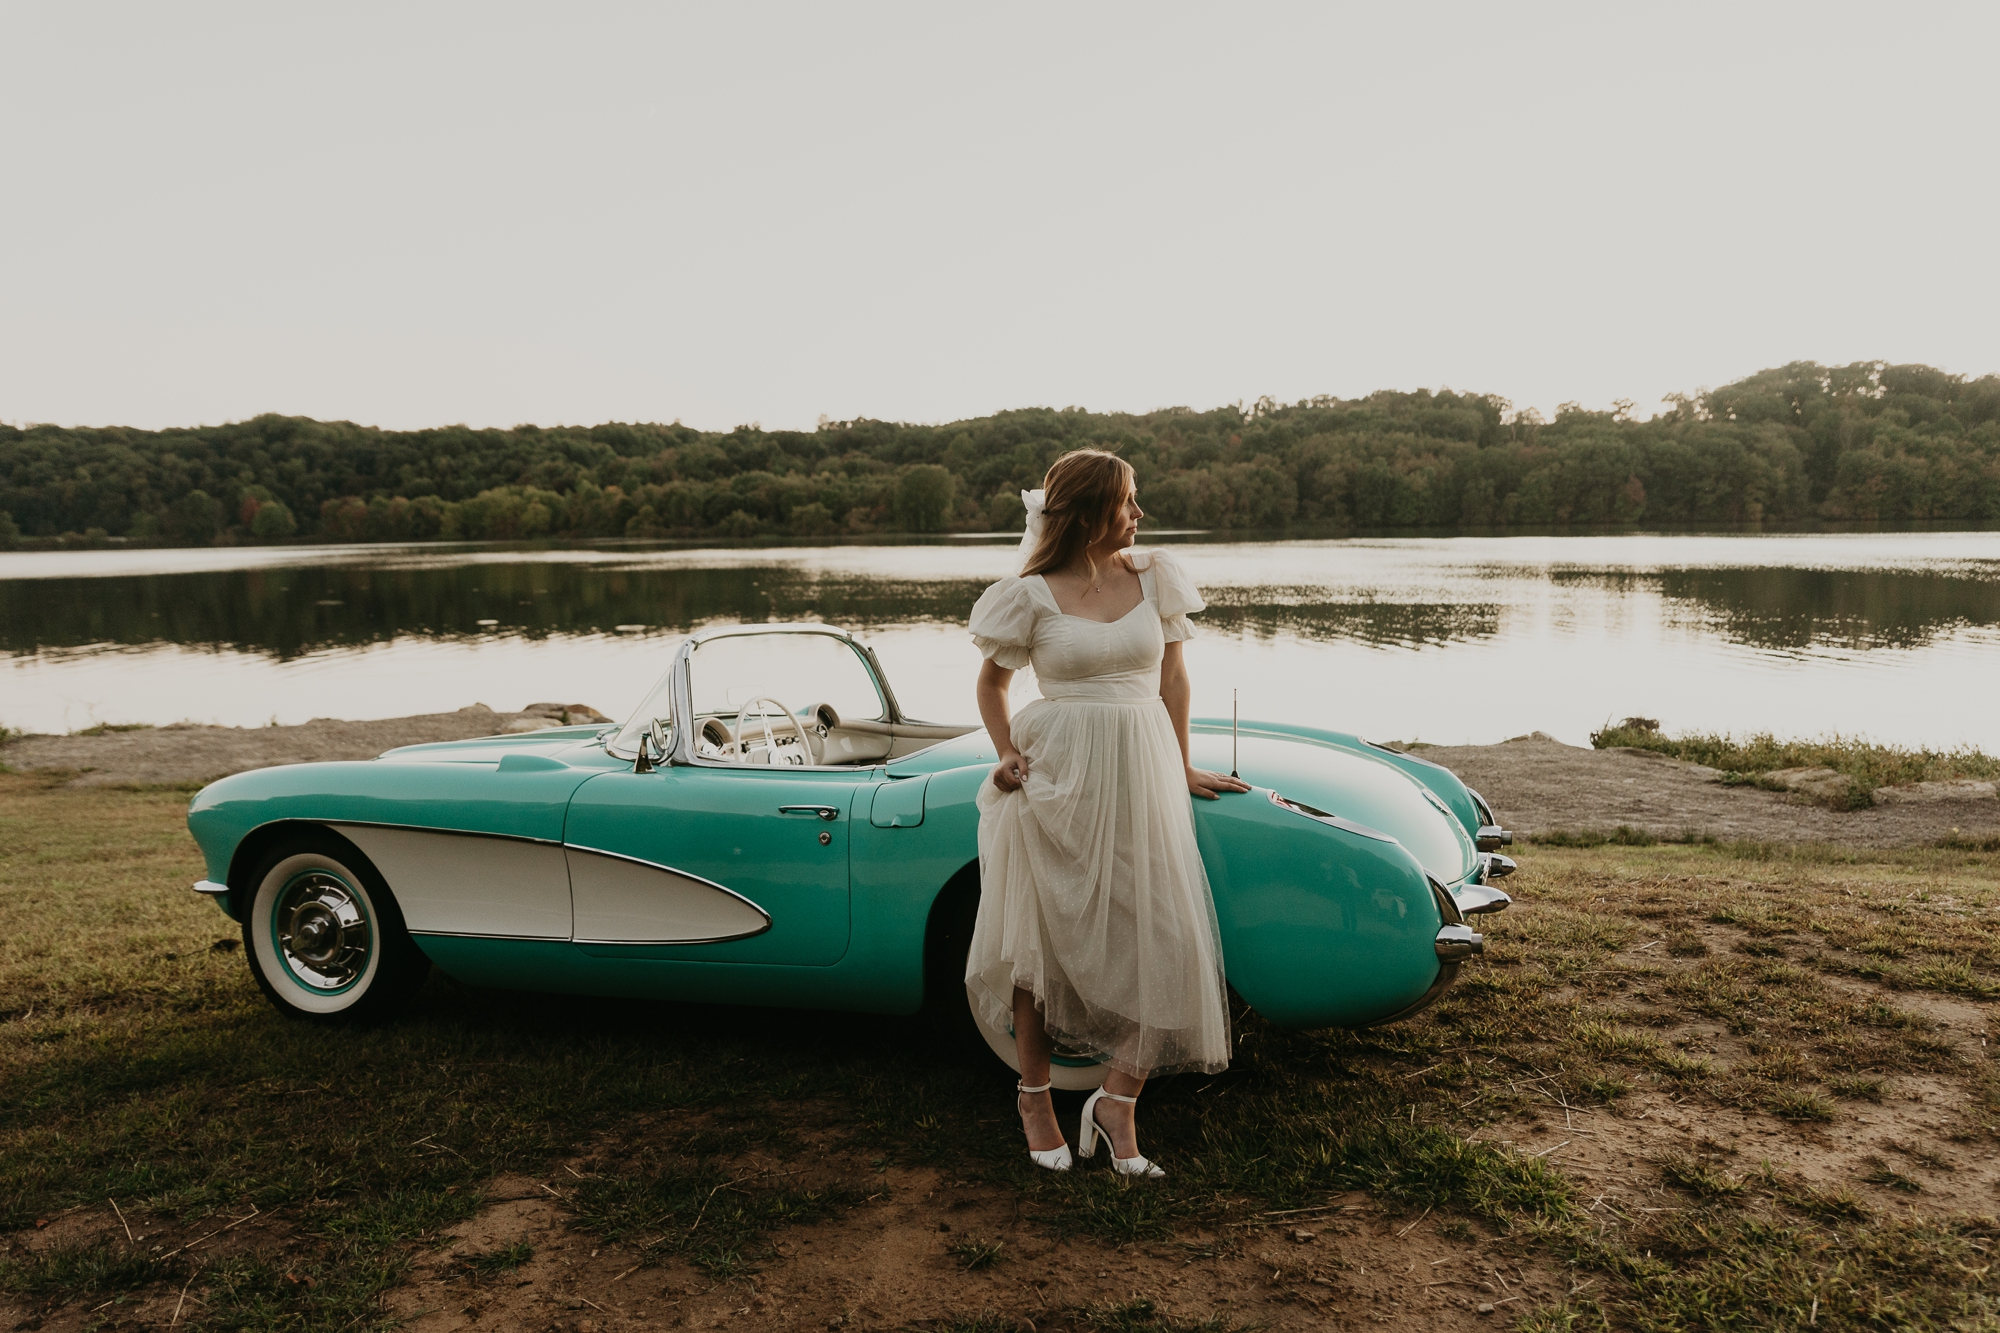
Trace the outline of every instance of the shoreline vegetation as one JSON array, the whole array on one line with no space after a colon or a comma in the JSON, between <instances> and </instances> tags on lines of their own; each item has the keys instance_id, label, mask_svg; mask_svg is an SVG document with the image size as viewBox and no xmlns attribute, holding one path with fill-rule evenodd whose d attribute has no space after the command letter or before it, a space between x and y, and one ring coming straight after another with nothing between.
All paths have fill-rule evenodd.
<instances>
[{"instance_id":1,"label":"shoreline vegetation","mask_svg":"<svg viewBox=\"0 0 2000 1333\"><path fill-rule=\"evenodd\" d=\"M1800 791L1836 809L1861 809L1879 803L1878 790L1929 783L2000 781L2000 760L1972 747L1938 750L1881 744L1837 734L1813 739L1780 739L1766 732L1741 738L1715 733L1662 734L1655 719L1630 717L1590 734L1593 749L1624 748L1651 752L1719 771L1723 785L1753 785L1780 791ZM1800 775L1829 775L1800 782Z\"/></svg>"},{"instance_id":2,"label":"shoreline vegetation","mask_svg":"<svg viewBox=\"0 0 2000 1333\"><path fill-rule=\"evenodd\" d=\"M766 431L753 424L722 432L655 424L396 431L271 414L228 425L172 429L0 427L0 549L126 543L172 546L371 541L828 537L1016 530L1022 519L1020 496L1061 452L1086 445L1114 450L1134 464L1152 520L1167 528L1326 534L1392 528L1475 530L1585 526L1939 522L1977 525L2000 521L2000 374L1971 379L1920 365L1795 363L1693 395L1675 395L1644 421L1627 401L1604 413L1565 404L1551 421L1496 396L1428 390L1128 414L1033 408L940 425L825 420L815 431Z\"/></svg>"}]
</instances>

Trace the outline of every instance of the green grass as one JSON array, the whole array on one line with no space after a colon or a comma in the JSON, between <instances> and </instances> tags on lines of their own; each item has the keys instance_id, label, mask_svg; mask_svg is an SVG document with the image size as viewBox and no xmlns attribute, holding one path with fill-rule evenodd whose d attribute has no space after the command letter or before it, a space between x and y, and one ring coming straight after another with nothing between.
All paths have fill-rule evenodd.
<instances>
[{"instance_id":1,"label":"green grass","mask_svg":"<svg viewBox=\"0 0 2000 1333\"><path fill-rule=\"evenodd\" d=\"M975 1271L990 1267L1006 1260L1004 1242L981 1242L967 1238L950 1244L945 1248L958 1262L964 1271Z\"/></svg>"},{"instance_id":2,"label":"green grass","mask_svg":"<svg viewBox=\"0 0 2000 1333\"><path fill-rule=\"evenodd\" d=\"M134 1254L121 1238L0 1258L0 1289L45 1310L192 1279L204 1327L334 1333L386 1328L381 1295L468 1216L500 1174L543 1173L562 1188L571 1223L656 1261L679 1258L721 1278L776 1266L775 1233L845 1213L878 1188L864 1163L937 1164L1013 1193L1021 1215L1045 1231L1141 1248L1201 1231L1230 1237L1259 1211L1317 1206L1339 1191L1366 1190L1404 1226L1424 1215L1573 1268L1590 1293L1519 1316L1518 1327L1730 1328L1759 1326L1802 1293L1823 1293L1816 1329L1977 1326L2000 1311L1972 1272L1987 1223L1888 1212L1884 1197L1927 1204L1937 1196L1855 1176L1852 1190L1690 1157L1655 1164L1692 1210L1611 1224L1559 1167L1487 1140L1478 1131L1568 1102L1616 1122L1664 1096L1745 1115L1837 1121L1916 1074L1954 1087L1949 1143L1910 1143L1900 1178L2000 1146L2000 1079L1897 993L1983 998L2000 980L2000 856L1962 847L1901 851L1702 843L1535 847L1515 879L1524 910L1484 919L1490 950L1422 1020L1370 1031L1283 1032L1248 1017L1226 1074L1163 1080L1146 1093L1145 1144L1173 1173L1159 1188L1135 1188L1099 1169L1054 1176L1028 1167L1004 1118L1008 1079L985 1055L944 1048L916 1021L475 993L434 978L409 1020L361 1032L311 1029L280 1019L250 986L231 925L184 887L202 874L174 797L2 778L0 798L0 1231L116 1197L136 1225L185 1229L253 1204L284 1223L289 1241L189 1270ZM1051 1327L1184 1328L1143 1303L1063 1314ZM494 1275L530 1256L525 1246L457 1259L475 1275ZM1678 1035L1693 1024L1724 1036L1726 1055ZM971 1268L987 1246L962 1238L947 1253ZM545 1173L589 1154L584 1180Z\"/></svg>"},{"instance_id":3,"label":"green grass","mask_svg":"<svg viewBox=\"0 0 2000 1333\"><path fill-rule=\"evenodd\" d=\"M1869 794L1879 787L1952 779L2000 779L2000 760L1971 747L1946 750L1890 746L1837 735L1808 740L1782 740L1766 732L1738 738L1728 734L1701 733L1667 736L1650 719L1630 718L1591 733L1594 748L1628 747L1652 751L1716 769L1752 784L1762 775L1785 769L1826 767L1851 778L1848 801L1857 807L1872 804Z\"/></svg>"}]
</instances>

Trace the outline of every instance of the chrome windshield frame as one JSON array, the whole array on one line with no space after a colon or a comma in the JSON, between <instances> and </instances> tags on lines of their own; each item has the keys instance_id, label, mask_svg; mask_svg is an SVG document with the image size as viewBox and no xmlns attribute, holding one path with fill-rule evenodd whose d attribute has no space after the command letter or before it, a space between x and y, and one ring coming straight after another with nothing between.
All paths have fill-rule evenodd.
<instances>
[{"instance_id":1,"label":"chrome windshield frame","mask_svg":"<svg viewBox=\"0 0 2000 1333\"><path fill-rule=\"evenodd\" d=\"M737 771L765 771L760 767L753 768L698 756L693 748L696 729L692 705L691 661L700 645L722 638L777 634L786 635L812 634L835 638L857 653L883 701L888 721L893 725L905 721L875 652L841 628L817 622L743 624L719 627L687 636L676 649L667 676L668 697L673 716L672 749L660 761L666 765L712 767ZM772 770L782 772L837 772L854 773L890 762L871 765L790 765ZM605 741L606 752L619 759L636 760L638 753L618 747L617 738L634 720L628 717ZM657 686L646 698L651 699L659 691Z\"/></svg>"}]
</instances>

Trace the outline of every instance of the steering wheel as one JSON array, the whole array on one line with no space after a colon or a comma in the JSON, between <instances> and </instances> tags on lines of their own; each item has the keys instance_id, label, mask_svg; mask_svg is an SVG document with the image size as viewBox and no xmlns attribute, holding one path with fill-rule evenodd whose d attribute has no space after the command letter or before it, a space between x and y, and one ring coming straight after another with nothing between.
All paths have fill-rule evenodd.
<instances>
[{"instance_id":1,"label":"steering wheel","mask_svg":"<svg viewBox=\"0 0 2000 1333\"><path fill-rule=\"evenodd\" d=\"M795 734L808 764L817 765L819 761L807 730L793 713L773 697L759 696L748 701L739 712L733 729L736 740L736 752L739 760L746 756L745 729L747 720L754 716L760 721L767 763L773 762L776 754L776 745L771 726L771 713L759 706L768 705L776 709Z\"/></svg>"}]
</instances>

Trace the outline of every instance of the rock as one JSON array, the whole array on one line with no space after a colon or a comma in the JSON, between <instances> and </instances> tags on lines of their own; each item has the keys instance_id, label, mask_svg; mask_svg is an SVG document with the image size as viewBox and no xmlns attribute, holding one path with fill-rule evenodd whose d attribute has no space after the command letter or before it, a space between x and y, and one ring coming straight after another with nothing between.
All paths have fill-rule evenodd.
<instances>
[{"instance_id":1,"label":"rock","mask_svg":"<svg viewBox=\"0 0 2000 1333\"><path fill-rule=\"evenodd\" d=\"M1787 790L1797 792L1817 800L1837 805L1844 801L1853 785L1850 777L1827 767L1811 767L1778 770L1765 774L1766 778L1781 785Z\"/></svg>"},{"instance_id":2,"label":"rock","mask_svg":"<svg viewBox=\"0 0 2000 1333\"><path fill-rule=\"evenodd\" d=\"M1495 1305L1487 1302L1481 1302L1476 1307L1476 1313L1480 1315L1489 1315L1495 1312Z\"/></svg>"},{"instance_id":3,"label":"rock","mask_svg":"<svg viewBox=\"0 0 2000 1333\"><path fill-rule=\"evenodd\" d=\"M1922 781L1902 786L1879 788L1873 794L1874 804L1881 805L1913 804L1968 800L1992 800L2000 796L2000 782L1973 780Z\"/></svg>"},{"instance_id":4,"label":"rock","mask_svg":"<svg viewBox=\"0 0 2000 1333\"><path fill-rule=\"evenodd\" d=\"M537 702L526 705L521 712L551 718L564 725L573 725L585 723L605 723L613 720L587 705L576 703L565 704L550 702Z\"/></svg>"},{"instance_id":5,"label":"rock","mask_svg":"<svg viewBox=\"0 0 2000 1333\"><path fill-rule=\"evenodd\" d=\"M502 730L502 734L528 733L561 726L560 720L537 715L528 715L511 720Z\"/></svg>"},{"instance_id":6,"label":"rock","mask_svg":"<svg viewBox=\"0 0 2000 1333\"><path fill-rule=\"evenodd\" d=\"M1296 1243L1305 1244L1310 1243L1316 1239L1316 1232L1305 1229L1295 1229L1292 1233L1292 1238Z\"/></svg>"}]
</instances>

